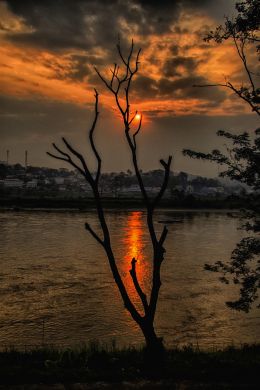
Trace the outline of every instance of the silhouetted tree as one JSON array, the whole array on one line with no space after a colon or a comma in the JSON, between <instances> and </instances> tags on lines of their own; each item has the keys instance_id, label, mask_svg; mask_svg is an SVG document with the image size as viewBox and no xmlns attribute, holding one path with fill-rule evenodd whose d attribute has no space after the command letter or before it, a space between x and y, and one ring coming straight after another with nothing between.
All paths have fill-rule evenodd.
<instances>
[{"instance_id":1,"label":"silhouetted tree","mask_svg":"<svg viewBox=\"0 0 260 390\"><path fill-rule=\"evenodd\" d=\"M233 147L229 148L227 154L223 154L219 150L215 150L207 154L184 149L184 154L194 158L210 161L226 167L226 169L220 173L220 176L229 178L232 180L237 180L249 186L251 190L247 200L247 209L242 211L242 216L245 220L244 229L258 234L260 230L260 203L259 199L260 183L260 130L257 129L255 139L251 140L248 133L236 135L223 131L219 131L217 135L232 141ZM233 250L230 261L225 263L219 261L212 265L206 264L205 269L223 274L220 279L222 282L229 283L227 276L231 275L234 283L242 285L241 286L239 299L233 302L227 302L228 306L238 310L248 311L252 303L257 300L258 296L257 290L260 286L260 239L256 236L249 236L242 239Z\"/></svg>"},{"instance_id":2,"label":"silhouetted tree","mask_svg":"<svg viewBox=\"0 0 260 390\"><path fill-rule=\"evenodd\" d=\"M239 97L249 105L253 111L260 115L260 88L256 84L256 79L260 74L252 70L248 60L249 56L247 56L246 51L248 47L255 49L256 61L251 61L255 65L259 59L260 53L260 38L259 34L260 20L260 4L259 0L246 0L241 2L236 3L236 9L238 13L235 19L233 20L227 17L226 18L224 25L219 25L215 30L208 33L208 35L203 39L208 42L212 40L218 43L221 43L225 40L231 40L233 41L239 57L242 63L248 82L237 85L227 79L225 83L202 85L197 85L197 87L220 86L227 88L234 92Z\"/></svg>"},{"instance_id":3,"label":"silhouetted tree","mask_svg":"<svg viewBox=\"0 0 260 390\"><path fill-rule=\"evenodd\" d=\"M221 130L216 135L223 137L227 140L232 142L232 146L227 148L226 153L222 153L218 150L214 150L210 153L202 153L190 150L183 150L184 154L194 158L210 161L226 167L220 176L240 181L251 188L251 192L247 200L247 209L241 212L245 222L242 228L256 234L243 238L232 252L231 259L227 262L218 261L213 265L206 264L204 269L221 273L220 281L228 284L230 279L236 284L240 284L240 296L236 301L226 302L229 307L247 312L258 298L258 290L260 286L260 240L258 235L260 228L260 129L256 129L255 136L250 136L247 132L237 135ZM211 31L205 39L207 41L213 40L219 43L227 39L232 39L244 68L249 84L237 87L229 81L224 84L216 84L229 88L240 98L248 104L256 114L260 116L260 88L256 86L257 75L250 71L245 51L246 45L255 45L257 58L259 54L259 36L260 14L259 0L245 0L236 4L237 16L233 21L226 17L225 24L217 27L215 31Z\"/></svg>"},{"instance_id":4,"label":"silhouetted tree","mask_svg":"<svg viewBox=\"0 0 260 390\"><path fill-rule=\"evenodd\" d=\"M237 16L233 20L226 16L224 25L219 25L214 31L210 31L204 39L208 41L212 39L219 43L230 38L234 39L234 34L236 39L242 40L246 39L257 44L257 50L260 51L260 41L257 35L259 29L260 21L260 13L259 0L243 0L245 1L240 1L235 4L235 8L237 12Z\"/></svg>"},{"instance_id":5,"label":"silhouetted tree","mask_svg":"<svg viewBox=\"0 0 260 390\"><path fill-rule=\"evenodd\" d=\"M90 185L92 189L96 205L97 212L102 232L102 238L88 223L84 224L87 230L102 247L106 253L113 276L122 298L125 307L143 332L149 354L154 355L159 352L163 351L162 339L158 337L154 329L154 321L159 293L161 285L160 270L165 255L164 243L168 232L165 225L158 237L155 231L153 217L155 209L163 195L166 189L169 176L172 158L170 155L167 161L159 160L164 170L164 178L159 192L155 198L151 200L148 196L145 188L139 167L137 157L137 144L136 139L141 129L142 123L142 117L141 115L136 128L134 125L136 114L131 112L130 93L130 88L135 75L138 71L139 63L140 50L134 55L134 45L132 40L131 48L127 57L122 54L120 43L117 46L118 53L122 63L122 71L116 63L111 71L111 77L109 81L96 69L98 75L113 96L123 122L125 136L131 153L134 170L140 188L147 213L147 224L150 236L153 252L152 264L153 268L152 279L152 285L149 297L144 291L138 281L138 276L137 263L134 257L131 262L130 274L132 278L133 284L142 304L143 312L139 312L128 293L120 275L111 243L110 234L106 220L99 189L99 182L101 171L102 160L94 142L94 133L99 114L98 109L98 94L95 89L95 115L92 126L89 131L89 141L93 152L97 161L97 172L94 178L91 174L88 165L83 155L76 151L68 140L64 138L61 138L66 147L66 152L53 143L54 148L58 154L47 153L52 157L67 162L79 171Z\"/></svg>"}]
</instances>

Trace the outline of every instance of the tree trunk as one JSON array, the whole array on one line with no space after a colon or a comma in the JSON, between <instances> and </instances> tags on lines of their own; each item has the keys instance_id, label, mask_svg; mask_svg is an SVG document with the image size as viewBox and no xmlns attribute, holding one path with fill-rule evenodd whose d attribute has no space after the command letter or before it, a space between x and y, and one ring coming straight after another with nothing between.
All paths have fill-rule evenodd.
<instances>
[{"instance_id":1,"label":"tree trunk","mask_svg":"<svg viewBox=\"0 0 260 390\"><path fill-rule=\"evenodd\" d=\"M165 349L163 343L163 339L157 336L154 329L153 325L154 324L147 320L141 325L141 329L145 338L146 344L144 358L145 359L144 363L145 367L150 375L154 376L159 375L164 365L165 359Z\"/></svg>"},{"instance_id":2,"label":"tree trunk","mask_svg":"<svg viewBox=\"0 0 260 390\"><path fill-rule=\"evenodd\" d=\"M153 325L147 324L144 326L142 326L142 331L144 335L147 349L155 349L159 346L162 345L162 341L161 338L158 338L155 332Z\"/></svg>"}]
</instances>

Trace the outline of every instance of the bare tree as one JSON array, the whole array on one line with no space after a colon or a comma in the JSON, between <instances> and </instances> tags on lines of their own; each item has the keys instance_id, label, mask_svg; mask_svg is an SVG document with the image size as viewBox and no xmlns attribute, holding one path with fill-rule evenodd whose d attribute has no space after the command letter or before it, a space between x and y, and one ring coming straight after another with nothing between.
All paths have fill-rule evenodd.
<instances>
[{"instance_id":1,"label":"bare tree","mask_svg":"<svg viewBox=\"0 0 260 390\"><path fill-rule=\"evenodd\" d=\"M62 139L65 146L65 151L54 144L52 145L58 154L48 153L53 158L64 161L71 165L79 171L91 186L96 206L97 213L102 233L101 237L87 222L85 225L86 229L103 248L107 256L113 277L121 295L124 305L134 320L139 326L145 338L147 350L152 354L163 351L163 346L162 339L157 336L154 327L154 321L161 283L160 272L165 253L164 243L168 233L166 225L159 236L156 234L153 219L155 209L163 195L166 189L169 177L172 156L169 156L168 161L159 160L164 169L164 178L160 190L155 198L150 199L145 188L138 163L137 154L137 144L136 140L137 136L141 130L142 122L141 114L137 126L133 125L137 114L131 112L130 95L130 88L135 75L138 71L139 63L140 50L134 55L134 44L132 40L131 48L126 58L122 53L119 42L117 48L120 59L122 63L122 72L117 63L111 70L111 77L108 81L96 68L95 70L104 84L114 97L115 101L123 122L125 136L131 153L135 173L138 181L146 211L146 218L153 251L152 265L153 269L152 276L152 286L149 296L143 290L138 280L138 271L136 265L136 258L132 259L129 270L133 284L142 304L143 309L142 313L137 309L128 293L120 275L111 242L110 233L107 225L99 188L99 182L102 164L102 160L95 144L94 138L94 134L99 114L98 109L98 93L95 89L95 114L93 122L89 132L89 141L97 162L97 172L94 178L92 176L87 163L83 155L73 148L70 142L63 138Z\"/></svg>"}]
</instances>

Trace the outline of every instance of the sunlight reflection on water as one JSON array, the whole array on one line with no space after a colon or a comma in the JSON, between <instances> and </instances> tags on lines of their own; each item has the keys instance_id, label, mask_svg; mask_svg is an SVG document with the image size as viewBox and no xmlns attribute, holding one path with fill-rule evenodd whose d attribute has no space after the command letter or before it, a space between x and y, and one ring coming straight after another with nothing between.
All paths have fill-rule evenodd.
<instances>
[{"instance_id":1,"label":"sunlight reflection on water","mask_svg":"<svg viewBox=\"0 0 260 390\"><path fill-rule=\"evenodd\" d=\"M114 337L120 345L139 344L142 340L142 336L123 306L109 269L105 255L100 247L85 231L84 224L86 220L98 231L99 225L94 212L81 213L71 212L37 212L0 212L1 233L0 238L0 340L2 345L36 344L42 341L42 319L45 321L44 342L71 345L95 339L108 342ZM249 314L237 313L226 308L223 301L234 298L236 293L234 287L218 284L217 275L203 271L203 263L223 259L228 259L231 251L243 233L237 229L238 220L231 218L226 212L186 212L167 210L159 210L156 216L155 221L176 221L168 225L169 233L166 245L167 253L162 268L162 285L156 320L156 327L169 345L198 344L202 347L221 346L232 343L254 342L259 340L259 318L256 310ZM145 224L145 214L141 211L108 211L107 216L108 222L119 268L128 290L136 305L140 308L140 302L134 290L129 271L133 256L137 259L137 273L140 283L147 294L150 290L151 256L148 236ZM156 228L159 232L164 225L157 222Z\"/></svg>"}]
</instances>

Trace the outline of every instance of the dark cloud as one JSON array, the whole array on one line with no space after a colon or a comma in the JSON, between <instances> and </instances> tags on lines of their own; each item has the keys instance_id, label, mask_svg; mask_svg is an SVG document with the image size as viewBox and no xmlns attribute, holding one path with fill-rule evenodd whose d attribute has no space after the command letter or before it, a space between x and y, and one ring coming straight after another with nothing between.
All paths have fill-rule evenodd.
<instances>
[{"instance_id":1,"label":"dark cloud","mask_svg":"<svg viewBox=\"0 0 260 390\"><path fill-rule=\"evenodd\" d=\"M179 47L175 44L174 44L170 46L169 49L171 53L173 56L177 56L179 52Z\"/></svg>"},{"instance_id":2,"label":"dark cloud","mask_svg":"<svg viewBox=\"0 0 260 390\"><path fill-rule=\"evenodd\" d=\"M184 8L190 7L191 8L201 8L212 3L212 0L195 0L197 1L191 0L164 0L160 2L161 1L155 0L137 0L137 3L141 4L144 9L149 10L162 12L164 14L168 11L177 10L181 11L180 10Z\"/></svg>"},{"instance_id":3,"label":"dark cloud","mask_svg":"<svg viewBox=\"0 0 260 390\"><path fill-rule=\"evenodd\" d=\"M134 84L133 86L135 91L138 97L147 98L156 96L158 92L158 89L157 84L155 80L146 76L138 76L134 82Z\"/></svg>"},{"instance_id":4,"label":"dark cloud","mask_svg":"<svg viewBox=\"0 0 260 390\"><path fill-rule=\"evenodd\" d=\"M54 57L46 59L41 59L41 63L46 67L52 70L54 76L49 76L54 79L74 81L75 82L80 82L85 81L87 77L93 72L93 65L96 65L99 61L95 56L79 55L71 55L64 57L62 56L54 58Z\"/></svg>"},{"instance_id":5,"label":"dark cloud","mask_svg":"<svg viewBox=\"0 0 260 390\"><path fill-rule=\"evenodd\" d=\"M159 2L155 1L133 0L72 0L7 0L7 5L12 12L23 19L30 31L16 33L7 31L7 36L14 41L54 50L75 49L88 49L97 46L110 49L117 39L118 34L122 35L122 39L126 39L135 32L145 35L154 34L159 34L170 31L174 23L178 20L180 13L185 7L189 9L210 9L214 4L215 0L175 0Z\"/></svg>"},{"instance_id":6,"label":"dark cloud","mask_svg":"<svg viewBox=\"0 0 260 390\"><path fill-rule=\"evenodd\" d=\"M177 25L173 27L172 30L175 33L180 35L188 33L190 31L186 28L184 28L179 25Z\"/></svg>"},{"instance_id":7,"label":"dark cloud","mask_svg":"<svg viewBox=\"0 0 260 390\"><path fill-rule=\"evenodd\" d=\"M79 1L72 2L70 1L53 1L47 0L43 2L38 0L28 0L22 1L10 0L7 3L11 11L24 19L26 25L30 27L32 31L24 33L19 33L10 35L10 38L18 42L29 43L36 46L52 48L81 47L85 39L85 29L82 6L83 2Z\"/></svg>"},{"instance_id":8,"label":"dark cloud","mask_svg":"<svg viewBox=\"0 0 260 390\"><path fill-rule=\"evenodd\" d=\"M157 81L152 78L140 76L134 81L133 88L134 92L137 97L153 98L182 99L182 100L195 99L201 100L204 105L208 102L210 108L213 103L215 107L225 100L226 94L224 90L220 88L203 88L195 87L195 85L202 85L209 84L208 80L201 76L188 76L173 80L163 77Z\"/></svg>"},{"instance_id":9,"label":"dark cloud","mask_svg":"<svg viewBox=\"0 0 260 390\"><path fill-rule=\"evenodd\" d=\"M24 19L26 24L32 30L24 33L9 34L9 38L17 42L25 43L53 50L77 48L75 49L87 49L96 45L104 46L110 42L114 43L117 35L120 30L118 16L121 7L118 1L109 1L103 0L99 2L91 0L73 0L58 0L54 1L50 0L41 1L27 0L22 1L10 0L7 3L11 11Z\"/></svg>"},{"instance_id":10,"label":"dark cloud","mask_svg":"<svg viewBox=\"0 0 260 390\"><path fill-rule=\"evenodd\" d=\"M61 131L66 132L66 123L70 127L73 119L77 118L77 121L86 120L88 112L87 106L80 106L69 103L61 102L38 98L37 97L28 99L4 96L0 96L0 116L2 125L1 126L0 134L2 140L6 137L25 137L23 136L33 137L37 135L49 135ZM92 109L91 105L88 109Z\"/></svg>"},{"instance_id":11,"label":"dark cloud","mask_svg":"<svg viewBox=\"0 0 260 390\"><path fill-rule=\"evenodd\" d=\"M176 56L172 58L167 60L166 61L163 66L163 75L167 77L171 77L180 76L185 72L192 73L196 70L198 66L201 61L194 58L192 57Z\"/></svg>"},{"instance_id":12,"label":"dark cloud","mask_svg":"<svg viewBox=\"0 0 260 390\"><path fill-rule=\"evenodd\" d=\"M90 64L89 66L90 61L88 57L87 59L86 56L75 55L71 57L72 63L72 65L69 72L67 76L72 80L79 81L84 81L84 80L92 71Z\"/></svg>"},{"instance_id":13,"label":"dark cloud","mask_svg":"<svg viewBox=\"0 0 260 390\"><path fill-rule=\"evenodd\" d=\"M170 29L172 22L177 20L180 13L182 1L177 0L175 1L169 1L167 0L163 2L139 0L135 2L140 5L141 5L141 9L143 17L146 21L146 24L143 25L141 31L143 34L147 34L152 33L161 34L166 32Z\"/></svg>"},{"instance_id":14,"label":"dark cloud","mask_svg":"<svg viewBox=\"0 0 260 390\"><path fill-rule=\"evenodd\" d=\"M223 90L217 87L215 88L200 88L195 86L209 84L208 80L201 76L189 76L187 77L183 77L176 80L170 80L166 78L161 78L158 84L158 92L159 96L165 96L182 99L196 99L214 101L217 105L221 102L225 100L226 94Z\"/></svg>"}]
</instances>

